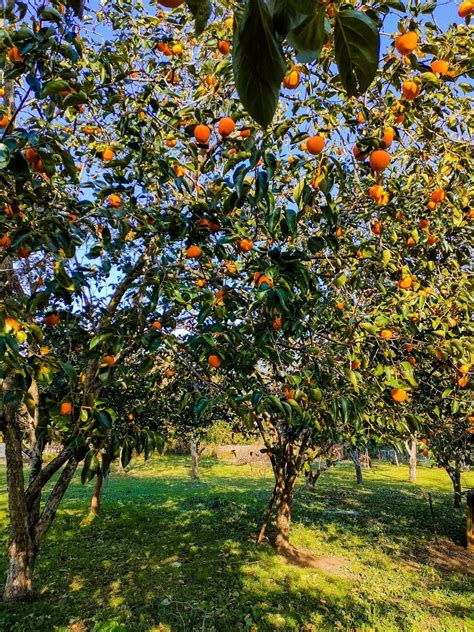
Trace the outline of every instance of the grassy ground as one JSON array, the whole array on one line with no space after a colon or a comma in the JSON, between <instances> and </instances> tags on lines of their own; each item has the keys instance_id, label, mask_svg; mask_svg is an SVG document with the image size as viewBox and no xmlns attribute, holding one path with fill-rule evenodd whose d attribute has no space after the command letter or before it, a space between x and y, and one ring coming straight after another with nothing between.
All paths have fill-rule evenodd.
<instances>
[{"instance_id":1,"label":"grassy ground","mask_svg":"<svg viewBox=\"0 0 474 632\"><path fill-rule=\"evenodd\" d=\"M351 466L342 464L323 476L314 494L299 487L295 502L292 542L319 557L319 569L291 565L267 544L256 547L254 537L272 486L271 472L250 471L249 466L231 466L209 460L202 464L202 482L191 482L185 458L162 457L133 467L127 474L113 474L105 490L102 514L91 523L85 520L92 485L82 487L78 480L72 486L37 563L37 587L42 593L36 602L14 606L0 603L0 630L15 631L159 631L314 630L447 631L474 630L473 609L474 563L461 546L464 528L464 510L453 510L449 478L443 471L419 467L418 485L407 484L407 468L378 464L366 474L365 485L356 487ZM6 571L6 515L5 474L3 466L0 470L0 577ZM433 494L439 542L434 541L426 492ZM474 486L474 473L464 475L463 486Z\"/></svg>"}]
</instances>

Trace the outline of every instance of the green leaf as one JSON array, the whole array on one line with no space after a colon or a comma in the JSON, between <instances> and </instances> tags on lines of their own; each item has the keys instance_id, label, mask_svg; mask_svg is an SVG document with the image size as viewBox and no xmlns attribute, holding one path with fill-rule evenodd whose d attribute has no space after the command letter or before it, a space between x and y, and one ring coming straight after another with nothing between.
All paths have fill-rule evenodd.
<instances>
[{"instance_id":1,"label":"green leaf","mask_svg":"<svg viewBox=\"0 0 474 632\"><path fill-rule=\"evenodd\" d=\"M380 37L375 23L362 12L347 8L337 12L334 37L335 41L335 56L340 78L344 88L351 96L363 93L371 84L377 70L380 45Z\"/></svg>"},{"instance_id":2,"label":"green leaf","mask_svg":"<svg viewBox=\"0 0 474 632\"><path fill-rule=\"evenodd\" d=\"M287 37L288 42L295 48L297 52L298 60L304 63L308 63L318 59L326 39L325 21L326 9L325 5L320 5L317 9L316 13L308 17L299 25L290 32Z\"/></svg>"},{"instance_id":3,"label":"green leaf","mask_svg":"<svg viewBox=\"0 0 474 632\"><path fill-rule=\"evenodd\" d=\"M60 285L65 289L69 291L74 291L74 285L72 280L65 270L61 262L54 262L54 270L55 278Z\"/></svg>"},{"instance_id":4,"label":"green leaf","mask_svg":"<svg viewBox=\"0 0 474 632\"><path fill-rule=\"evenodd\" d=\"M68 91L70 88L70 84L64 80L58 79L49 81L44 84L40 94L41 98L52 95L57 94L64 91Z\"/></svg>"},{"instance_id":5,"label":"green leaf","mask_svg":"<svg viewBox=\"0 0 474 632\"><path fill-rule=\"evenodd\" d=\"M98 345L106 341L111 339L114 335L112 332L104 332L93 337L89 345L89 349L92 350Z\"/></svg>"},{"instance_id":6,"label":"green leaf","mask_svg":"<svg viewBox=\"0 0 474 632\"><path fill-rule=\"evenodd\" d=\"M2 169L8 166L10 159L10 151L7 145L3 143L0 143L0 169Z\"/></svg>"},{"instance_id":7,"label":"green leaf","mask_svg":"<svg viewBox=\"0 0 474 632\"><path fill-rule=\"evenodd\" d=\"M286 70L285 60L273 30L271 17L268 9L263 0L249 0L242 18L234 30L232 55L235 81L238 93L243 105L254 120L264 127L268 126L272 119L277 106L281 84Z\"/></svg>"},{"instance_id":8,"label":"green leaf","mask_svg":"<svg viewBox=\"0 0 474 632\"><path fill-rule=\"evenodd\" d=\"M194 18L195 22L195 33L198 37L205 29L211 14L211 5L209 0L186 0L186 4L191 12Z\"/></svg>"},{"instance_id":9,"label":"green leaf","mask_svg":"<svg viewBox=\"0 0 474 632\"><path fill-rule=\"evenodd\" d=\"M131 459L132 453L132 448L129 442L125 441L122 447L121 454L121 463L123 468L125 468L129 463Z\"/></svg>"}]
</instances>

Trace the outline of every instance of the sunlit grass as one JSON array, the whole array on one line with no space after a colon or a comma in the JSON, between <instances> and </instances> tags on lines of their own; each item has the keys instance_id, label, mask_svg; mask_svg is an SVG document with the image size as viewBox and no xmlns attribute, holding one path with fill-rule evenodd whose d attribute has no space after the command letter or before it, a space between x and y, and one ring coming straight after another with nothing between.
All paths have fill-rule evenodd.
<instances>
[{"instance_id":1,"label":"sunlit grass","mask_svg":"<svg viewBox=\"0 0 474 632\"><path fill-rule=\"evenodd\" d=\"M37 563L38 600L29 604L0 606L0 630L68 631L74 622L97 632L171 630L384 630L474 630L471 616L473 576L468 573L470 561L461 545L464 531L464 509L453 510L449 477L439 469L419 468L417 485L407 484L407 468L378 464L365 474L365 484L357 487L352 468L346 463L323 475L314 493L299 487L295 502L292 541L297 546L308 550L321 561L318 569L290 565L267 544L257 548L253 541L272 487L272 473L208 460L202 464L202 481L191 481L188 462L185 458L164 457L136 465L126 474L113 473L104 490L102 514L92 522L86 519L92 484L83 487L78 479L73 483ZM0 468L0 572L6 572L6 485L4 468ZM432 492L439 543L435 544L427 497ZM463 486L474 486L474 474L464 474ZM442 552L439 560L432 551Z\"/></svg>"}]
</instances>

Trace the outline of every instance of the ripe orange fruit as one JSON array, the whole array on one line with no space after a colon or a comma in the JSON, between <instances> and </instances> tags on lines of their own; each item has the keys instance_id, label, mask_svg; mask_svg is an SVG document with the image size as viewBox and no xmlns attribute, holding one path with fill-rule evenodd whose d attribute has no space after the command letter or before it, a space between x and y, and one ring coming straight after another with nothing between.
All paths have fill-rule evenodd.
<instances>
[{"instance_id":1,"label":"ripe orange fruit","mask_svg":"<svg viewBox=\"0 0 474 632\"><path fill-rule=\"evenodd\" d=\"M340 310L344 310L345 308L345 303L343 302L337 302L336 304L336 308Z\"/></svg>"},{"instance_id":2,"label":"ripe orange fruit","mask_svg":"<svg viewBox=\"0 0 474 632\"><path fill-rule=\"evenodd\" d=\"M415 366L417 362L415 357L411 356L407 358L410 365Z\"/></svg>"},{"instance_id":3,"label":"ripe orange fruit","mask_svg":"<svg viewBox=\"0 0 474 632\"><path fill-rule=\"evenodd\" d=\"M115 357L112 355L107 355L102 358L102 363L108 366L113 366L115 363Z\"/></svg>"},{"instance_id":4,"label":"ripe orange fruit","mask_svg":"<svg viewBox=\"0 0 474 632\"><path fill-rule=\"evenodd\" d=\"M341 227L337 227L335 232L335 236L339 238L343 236L344 234L344 232L342 228Z\"/></svg>"},{"instance_id":5,"label":"ripe orange fruit","mask_svg":"<svg viewBox=\"0 0 474 632\"><path fill-rule=\"evenodd\" d=\"M206 75L204 79L205 84L209 87L213 87L217 84L218 80L216 76L214 75Z\"/></svg>"},{"instance_id":6,"label":"ripe orange fruit","mask_svg":"<svg viewBox=\"0 0 474 632\"><path fill-rule=\"evenodd\" d=\"M23 246L21 246L18 250L18 256L21 258L27 258L30 256L31 252L27 247Z\"/></svg>"},{"instance_id":7,"label":"ripe orange fruit","mask_svg":"<svg viewBox=\"0 0 474 632\"><path fill-rule=\"evenodd\" d=\"M468 385L468 379L467 375L459 378L458 378L457 382L460 387L463 388Z\"/></svg>"},{"instance_id":8,"label":"ripe orange fruit","mask_svg":"<svg viewBox=\"0 0 474 632\"><path fill-rule=\"evenodd\" d=\"M431 201L436 203L440 203L444 200L446 196L446 192L442 188L438 188L431 193Z\"/></svg>"},{"instance_id":9,"label":"ripe orange fruit","mask_svg":"<svg viewBox=\"0 0 474 632\"><path fill-rule=\"evenodd\" d=\"M360 368L361 364L362 363L358 360L353 360L351 363L351 369L353 370L357 370Z\"/></svg>"},{"instance_id":10,"label":"ripe orange fruit","mask_svg":"<svg viewBox=\"0 0 474 632\"><path fill-rule=\"evenodd\" d=\"M402 403L403 402L407 399L407 393L405 390L397 388L393 388L392 390L391 388L391 396L394 401L398 403Z\"/></svg>"},{"instance_id":11,"label":"ripe orange fruit","mask_svg":"<svg viewBox=\"0 0 474 632\"><path fill-rule=\"evenodd\" d=\"M218 126L218 131L222 138L226 138L234 132L235 128L235 123L233 119L229 117L224 117L219 121Z\"/></svg>"},{"instance_id":12,"label":"ripe orange fruit","mask_svg":"<svg viewBox=\"0 0 474 632\"><path fill-rule=\"evenodd\" d=\"M399 288L402 289L408 289L412 287L412 278L409 276L404 276L398 283Z\"/></svg>"},{"instance_id":13,"label":"ripe orange fruit","mask_svg":"<svg viewBox=\"0 0 474 632\"><path fill-rule=\"evenodd\" d=\"M293 70L285 76L283 80L283 86L288 89L292 90L297 88L300 83L300 72L297 70Z\"/></svg>"},{"instance_id":14,"label":"ripe orange fruit","mask_svg":"<svg viewBox=\"0 0 474 632\"><path fill-rule=\"evenodd\" d=\"M169 377L173 377L175 375L175 371L173 369L169 369L166 371L166 375Z\"/></svg>"},{"instance_id":15,"label":"ripe orange fruit","mask_svg":"<svg viewBox=\"0 0 474 632\"><path fill-rule=\"evenodd\" d=\"M421 90L420 86L414 81L409 80L403 82L402 86L402 90L403 96L406 100L410 101L415 99L419 94Z\"/></svg>"},{"instance_id":16,"label":"ripe orange fruit","mask_svg":"<svg viewBox=\"0 0 474 632\"><path fill-rule=\"evenodd\" d=\"M226 55L230 52L231 45L230 41L226 40L220 40L218 43L218 49L221 54Z\"/></svg>"},{"instance_id":17,"label":"ripe orange fruit","mask_svg":"<svg viewBox=\"0 0 474 632\"><path fill-rule=\"evenodd\" d=\"M177 142L178 141L174 138L168 138L166 141L166 145L170 148L172 148L176 146Z\"/></svg>"},{"instance_id":18,"label":"ripe orange fruit","mask_svg":"<svg viewBox=\"0 0 474 632\"><path fill-rule=\"evenodd\" d=\"M210 130L208 126L201 124L195 126L194 135L195 139L198 144L202 144L204 145L208 143L210 136Z\"/></svg>"},{"instance_id":19,"label":"ripe orange fruit","mask_svg":"<svg viewBox=\"0 0 474 632\"><path fill-rule=\"evenodd\" d=\"M414 51L417 45L419 39L417 33L413 31L409 31L397 37L395 41L395 48L401 55L405 56L409 54Z\"/></svg>"},{"instance_id":20,"label":"ripe orange fruit","mask_svg":"<svg viewBox=\"0 0 474 632\"><path fill-rule=\"evenodd\" d=\"M64 416L69 415L71 414L72 410L72 406L71 402L65 401L67 402L62 402L60 406L60 414Z\"/></svg>"},{"instance_id":21,"label":"ripe orange fruit","mask_svg":"<svg viewBox=\"0 0 474 632\"><path fill-rule=\"evenodd\" d=\"M108 196L107 201L109 205L113 208L118 208L122 205L122 201L121 197L117 194L112 194Z\"/></svg>"},{"instance_id":22,"label":"ripe orange fruit","mask_svg":"<svg viewBox=\"0 0 474 632\"><path fill-rule=\"evenodd\" d=\"M386 148L390 147L395 137L396 133L393 127L387 127L387 128L383 130L383 133L382 140L384 143Z\"/></svg>"},{"instance_id":23,"label":"ripe orange fruit","mask_svg":"<svg viewBox=\"0 0 474 632\"><path fill-rule=\"evenodd\" d=\"M176 177L182 177L184 176L186 172L185 168L180 165L175 165L173 168L173 169L175 173Z\"/></svg>"},{"instance_id":24,"label":"ripe orange fruit","mask_svg":"<svg viewBox=\"0 0 474 632\"><path fill-rule=\"evenodd\" d=\"M34 149L30 147L28 147L25 152L25 159L29 162L34 162L38 160L39 156L38 152Z\"/></svg>"},{"instance_id":25,"label":"ripe orange fruit","mask_svg":"<svg viewBox=\"0 0 474 632\"><path fill-rule=\"evenodd\" d=\"M4 115L0 117L0 129L3 129L7 127L9 123L10 119L10 117L6 114L4 114Z\"/></svg>"},{"instance_id":26,"label":"ripe orange fruit","mask_svg":"<svg viewBox=\"0 0 474 632\"><path fill-rule=\"evenodd\" d=\"M186 256L189 258L196 258L200 257L202 253L202 249L198 246L196 245L192 245L187 248L186 252Z\"/></svg>"},{"instance_id":27,"label":"ripe orange fruit","mask_svg":"<svg viewBox=\"0 0 474 632\"><path fill-rule=\"evenodd\" d=\"M49 327L53 327L57 325L60 319L60 315L56 312L51 312L53 313L48 314L45 316L43 321L45 325Z\"/></svg>"},{"instance_id":28,"label":"ripe orange fruit","mask_svg":"<svg viewBox=\"0 0 474 632\"><path fill-rule=\"evenodd\" d=\"M109 161L115 158L115 153L111 147L107 147L102 153L102 157L104 161Z\"/></svg>"},{"instance_id":29,"label":"ripe orange fruit","mask_svg":"<svg viewBox=\"0 0 474 632\"><path fill-rule=\"evenodd\" d=\"M251 134L251 129L249 128L244 128L240 130L240 135L242 138L246 138L250 136Z\"/></svg>"},{"instance_id":30,"label":"ripe orange fruit","mask_svg":"<svg viewBox=\"0 0 474 632\"><path fill-rule=\"evenodd\" d=\"M354 145L352 150L353 154L353 155L356 159L357 160L364 160L365 158L365 157L361 155L363 153L361 149L356 145Z\"/></svg>"},{"instance_id":31,"label":"ripe orange fruit","mask_svg":"<svg viewBox=\"0 0 474 632\"><path fill-rule=\"evenodd\" d=\"M13 318L7 316L5 319L5 323L8 327L16 332L20 331L21 327L20 323Z\"/></svg>"},{"instance_id":32,"label":"ripe orange fruit","mask_svg":"<svg viewBox=\"0 0 474 632\"><path fill-rule=\"evenodd\" d=\"M159 4L167 8L172 9L176 8L183 4L184 0L159 0Z\"/></svg>"},{"instance_id":33,"label":"ripe orange fruit","mask_svg":"<svg viewBox=\"0 0 474 632\"><path fill-rule=\"evenodd\" d=\"M8 50L7 55L8 59L12 62L17 63L23 63L24 61L24 57L20 52L19 48L15 46Z\"/></svg>"},{"instance_id":34,"label":"ripe orange fruit","mask_svg":"<svg viewBox=\"0 0 474 632\"><path fill-rule=\"evenodd\" d=\"M252 250L254 245L252 240L247 238L246 238L239 240L239 241L237 245L239 251L244 253L248 252Z\"/></svg>"},{"instance_id":35,"label":"ripe orange fruit","mask_svg":"<svg viewBox=\"0 0 474 632\"><path fill-rule=\"evenodd\" d=\"M211 367L215 368L219 368L222 362L219 356L214 354L212 354L208 356L208 362Z\"/></svg>"},{"instance_id":36,"label":"ripe orange fruit","mask_svg":"<svg viewBox=\"0 0 474 632\"><path fill-rule=\"evenodd\" d=\"M321 135L317 135L309 138L306 142L306 147L308 152L313 155L317 155L321 153L325 145L325 140Z\"/></svg>"},{"instance_id":37,"label":"ripe orange fruit","mask_svg":"<svg viewBox=\"0 0 474 632\"><path fill-rule=\"evenodd\" d=\"M389 153L384 150L376 150L371 153L370 158L370 165L374 171L378 172L382 171L387 168L391 161L391 157Z\"/></svg>"},{"instance_id":38,"label":"ripe orange fruit","mask_svg":"<svg viewBox=\"0 0 474 632\"><path fill-rule=\"evenodd\" d=\"M204 279L197 279L196 284L199 288L207 287L207 281Z\"/></svg>"},{"instance_id":39,"label":"ripe orange fruit","mask_svg":"<svg viewBox=\"0 0 474 632\"><path fill-rule=\"evenodd\" d=\"M385 340L389 340L393 338L393 333L391 330L387 329L383 329L380 333L381 338L382 338Z\"/></svg>"},{"instance_id":40,"label":"ripe orange fruit","mask_svg":"<svg viewBox=\"0 0 474 632\"><path fill-rule=\"evenodd\" d=\"M183 51L184 51L183 46L179 43L177 43L172 46L171 50L174 55L182 55Z\"/></svg>"},{"instance_id":41,"label":"ripe orange fruit","mask_svg":"<svg viewBox=\"0 0 474 632\"><path fill-rule=\"evenodd\" d=\"M459 372L464 375L468 374L470 370L470 365L464 364L459 367Z\"/></svg>"},{"instance_id":42,"label":"ripe orange fruit","mask_svg":"<svg viewBox=\"0 0 474 632\"><path fill-rule=\"evenodd\" d=\"M428 229L430 223L428 219L424 218L419 221L419 225L420 229L424 230Z\"/></svg>"},{"instance_id":43,"label":"ripe orange fruit","mask_svg":"<svg viewBox=\"0 0 474 632\"><path fill-rule=\"evenodd\" d=\"M373 201L377 202L384 194L385 192L382 186L376 184L369 188L369 194Z\"/></svg>"},{"instance_id":44,"label":"ripe orange fruit","mask_svg":"<svg viewBox=\"0 0 474 632\"><path fill-rule=\"evenodd\" d=\"M449 65L447 61L443 60L436 60L431 63L431 69L433 73L443 75L447 75L449 71Z\"/></svg>"},{"instance_id":45,"label":"ripe orange fruit","mask_svg":"<svg viewBox=\"0 0 474 632\"><path fill-rule=\"evenodd\" d=\"M377 220L372 224L371 229L372 233L376 235L380 235L382 233L383 227L382 222L379 220Z\"/></svg>"},{"instance_id":46,"label":"ripe orange fruit","mask_svg":"<svg viewBox=\"0 0 474 632\"><path fill-rule=\"evenodd\" d=\"M260 288L263 284L267 284L268 286L272 286L273 284L272 280L267 276L263 274L259 274L257 278L257 286ZM255 281L255 277L254 275L254 279Z\"/></svg>"},{"instance_id":47,"label":"ripe orange fruit","mask_svg":"<svg viewBox=\"0 0 474 632\"><path fill-rule=\"evenodd\" d=\"M160 321L157 320L152 323L152 327L155 329L161 329L162 327L162 325Z\"/></svg>"},{"instance_id":48,"label":"ripe orange fruit","mask_svg":"<svg viewBox=\"0 0 474 632\"><path fill-rule=\"evenodd\" d=\"M427 208L430 210L434 210L436 207L436 203L434 201L430 200L427 204Z\"/></svg>"},{"instance_id":49,"label":"ripe orange fruit","mask_svg":"<svg viewBox=\"0 0 474 632\"><path fill-rule=\"evenodd\" d=\"M272 327L273 329L277 331L281 329L282 325L282 319L281 317L277 317L273 320Z\"/></svg>"},{"instance_id":50,"label":"ripe orange fruit","mask_svg":"<svg viewBox=\"0 0 474 632\"><path fill-rule=\"evenodd\" d=\"M5 213L6 217L11 218L14 216L14 212L13 207L9 204L5 203L4 208L4 215Z\"/></svg>"},{"instance_id":51,"label":"ripe orange fruit","mask_svg":"<svg viewBox=\"0 0 474 632\"><path fill-rule=\"evenodd\" d=\"M413 344L410 343L406 343L405 346L406 351L410 352L413 351L414 347Z\"/></svg>"},{"instance_id":52,"label":"ripe orange fruit","mask_svg":"<svg viewBox=\"0 0 474 632\"><path fill-rule=\"evenodd\" d=\"M407 247L412 248L415 244L416 243L413 237L408 237L406 243Z\"/></svg>"},{"instance_id":53,"label":"ripe orange fruit","mask_svg":"<svg viewBox=\"0 0 474 632\"><path fill-rule=\"evenodd\" d=\"M359 124L363 124L365 123L365 119L362 113L363 112L358 112L357 117L357 123Z\"/></svg>"},{"instance_id":54,"label":"ripe orange fruit","mask_svg":"<svg viewBox=\"0 0 474 632\"><path fill-rule=\"evenodd\" d=\"M427 243L430 245L434 245L438 240L438 237L434 235L430 234L432 235L428 235L427 239Z\"/></svg>"},{"instance_id":55,"label":"ripe orange fruit","mask_svg":"<svg viewBox=\"0 0 474 632\"><path fill-rule=\"evenodd\" d=\"M470 0L466 0L459 5L458 11L458 15L463 18L464 18L470 15L474 10L474 5Z\"/></svg>"},{"instance_id":56,"label":"ripe orange fruit","mask_svg":"<svg viewBox=\"0 0 474 632\"><path fill-rule=\"evenodd\" d=\"M11 243L12 243L11 240L10 236L8 234L4 234L0 236L0 248L6 248L10 247Z\"/></svg>"}]
</instances>

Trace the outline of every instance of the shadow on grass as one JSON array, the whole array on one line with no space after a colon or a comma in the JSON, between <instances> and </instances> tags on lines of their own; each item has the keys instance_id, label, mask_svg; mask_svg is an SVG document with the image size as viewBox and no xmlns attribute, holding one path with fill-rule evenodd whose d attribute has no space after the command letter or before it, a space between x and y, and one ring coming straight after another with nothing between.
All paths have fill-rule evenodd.
<instances>
[{"instance_id":1,"label":"shadow on grass","mask_svg":"<svg viewBox=\"0 0 474 632\"><path fill-rule=\"evenodd\" d=\"M467 619L469 612L464 595L470 588L462 574L453 573L441 578L434 565L427 569L415 561L417 547L431 542L430 523L426 519L424 503L415 488L404 489L402 482L367 481L363 488L356 488L346 467L324 478L314 494L299 488L295 502L294 543L325 557L337 559L336 569L326 566L314 569L292 567L268 545L257 547L253 540L272 486L271 471L266 477L250 478L247 469L207 461L202 464L202 482L190 482L186 459L165 459L139 466L126 475L114 475L105 489L101 516L79 528L86 511L91 489L75 481L38 560L37 585L41 592L39 600L29 604L0 606L0 630L17 631L67 630L72 622L82 622L84 631L100 621L109 623L95 627L102 632L117 630L166 630L271 630L310 629L327 630L370 627L377 629L431 629L416 626L428 609L435 622L447 618ZM402 607L407 592L392 576L398 564L406 564L405 576L424 583ZM442 537L451 537L457 533L451 509L439 527ZM450 598L439 597L426 606L433 588L442 588ZM438 508L448 511L449 495L445 491ZM393 590L379 586L381 578L393 583ZM6 569L6 557L0 557L0 572ZM453 591L461 596L457 601L452 598ZM358 512L350 518L345 510ZM381 553L372 558L375 547Z\"/></svg>"}]
</instances>

